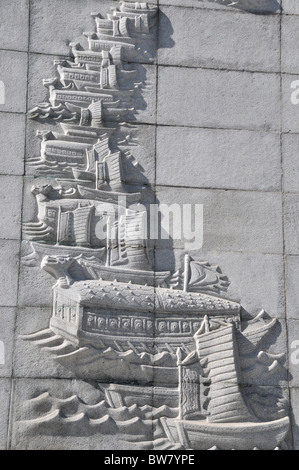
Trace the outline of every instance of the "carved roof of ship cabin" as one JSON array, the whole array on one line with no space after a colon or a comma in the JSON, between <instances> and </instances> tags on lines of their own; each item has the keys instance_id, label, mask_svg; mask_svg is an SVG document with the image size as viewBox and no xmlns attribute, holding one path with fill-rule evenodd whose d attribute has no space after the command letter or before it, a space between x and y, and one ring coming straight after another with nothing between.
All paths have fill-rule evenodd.
<instances>
[{"instance_id":1,"label":"carved roof of ship cabin","mask_svg":"<svg viewBox=\"0 0 299 470\"><path fill-rule=\"evenodd\" d=\"M239 314L241 307L239 303L223 298L196 292L187 292L179 290L131 284L121 283L116 281L112 282L100 280L101 281L85 281L77 282L66 290L62 289L61 292L65 292L66 296L71 298L82 305L96 306L99 308L124 309L152 312L188 313L211 314Z\"/></svg>"}]
</instances>

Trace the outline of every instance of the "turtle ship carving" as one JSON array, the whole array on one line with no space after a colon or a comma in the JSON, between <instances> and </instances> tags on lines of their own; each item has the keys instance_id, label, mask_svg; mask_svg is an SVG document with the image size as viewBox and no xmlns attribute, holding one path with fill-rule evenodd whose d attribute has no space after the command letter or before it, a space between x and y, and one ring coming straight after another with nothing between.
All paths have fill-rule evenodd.
<instances>
[{"instance_id":1,"label":"turtle ship carving","mask_svg":"<svg viewBox=\"0 0 299 470\"><path fill-rule=\"evenodd\" d=\"M278 325L263 312L244 326L240 304L226 297L230 282L217 266L195 260L186 253L183 268L174 273L168 271L158 272L152 268L147 240L144 236L145 210L140 210L143 192L142 188L127 183L125 162L129 159L136 166L133 156L122 148L121 126L136 114L141 91L145 86L132 62L151 61L150 53L155 43L154 31L157 8L140 2L122 2L104 18L99 14L92 14L96 24L95 32L85 33L90 48L86 51L78 44L70 43L74 59L55 61L58 76L43 81L49 92L49 102L40 104L29 113L34 120L57 122L62 130L38 131L41 141L41 156L29 159L28 164L36 176L52 176L58 184L34 185L32 190L37 206L37 219L23 224L23 235L33 249L24 261L29 265L38 261L43 269L54 277L52 318L46 329L21 337L46 352L80 379L98 382L103 389L106 417L98 420L103 425L118 408L149 405L153 399L152 389L155 385L155 399L159 407L158 418L165 448L206 449L243 449L283 447L289 426L286 400L279 396L266 413L256 402L264 397L246 396L241 385L253 366L269 374L283 366L283 356L270 354L263 350L264 340ZM50 416L38 417L39 426L57 418L59 414L57 410ZM40 399L50 399L48 393ZM36 423L28 420L27 425Z\"/></svg>"}]
</instances>

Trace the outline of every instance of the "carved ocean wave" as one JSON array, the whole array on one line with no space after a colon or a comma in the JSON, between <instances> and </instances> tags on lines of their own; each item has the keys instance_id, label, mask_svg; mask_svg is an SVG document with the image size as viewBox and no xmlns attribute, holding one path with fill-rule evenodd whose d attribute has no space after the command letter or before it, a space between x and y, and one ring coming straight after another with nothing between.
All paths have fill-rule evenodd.
<instances>
[{"instance_id":1,"label":"carved ocean wave","mask_svg":"<svg viewBox=\"0 0 299 470\"><path fill-rule=\"evenodd\" d=\"M25 432L31 435L41 434L50 435L54 428L59 430L64 435L82 435L86 436L97 435L114 435L120 433L121 439L143 449L152 449L153 445L165 449L180 449L178 445L169 442L164 432L160 421L161 417L175 418L178 414L178 408L172 408L165 405L157 408L150 405L151 397L149 396L149 404L142 406L135 405L112 408L105 400L101 400L97 403L91 404L84 401L76 394L64 399L53 396L49 392L45 392L32 399L28 400L24 403L24 419L20 420L19 424Z\"/></svg>"},{"instance_id":2,"label":"carved ocean wave","mask_svg":"<svg viewBox=\"0 0 299 470\"><path fill-rule=\"evenodd\" d=\"M39 158L34 158L28 159L26 163L28 167L28 170L33 169L37 175L47 176L48 175L60 177L61 176L73 177L72 169L75 168L79 170L84 170L86 165L81 165L77 163L73 163L65 160L57 161L51 161L43 159L38 157Z\"/></svg>"}]
</instances>

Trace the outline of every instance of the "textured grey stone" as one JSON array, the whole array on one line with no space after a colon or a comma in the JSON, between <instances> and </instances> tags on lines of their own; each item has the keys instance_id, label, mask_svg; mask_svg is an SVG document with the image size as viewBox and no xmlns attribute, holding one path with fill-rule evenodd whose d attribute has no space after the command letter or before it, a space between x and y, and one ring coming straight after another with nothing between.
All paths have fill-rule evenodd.
<instances>
[{"instance_id":1,"label":"textured grey stone","mask_svg":"<svg viewBox=\"0 0 299 470\"><path fill-rule=\"evenodd\" d=\"M285 319L284 268L284 261L282 255L268 255L248 253L238 253L215 251L208 251L203 249L191 251L191 254L194 259L202 261L208 261L212 265L219 266L222 271L228 278L231 283L227 293L222 293L226 297L231 298L240 302L243 308L242 317L244 318L255 317L263 308L271 318ZM157 249L155 259L155 267L158 272L164 269L169 269L174 272L183 266L184 250L161 250Z\"/></svg>"},{"instance_id":2,"label":"textured grey stone","mask_svg":"<svg viewBox=\"0 0 299 470\"><path fill-rule=\"evenodd\" d=\"M279 102L280 90L280 82L279 75L271 74L208 70L165 67L159 67L158 103L158 123L190 126L246 129L279 130L280 110Z\"/></svg>"},{"instance_id":3,"label":"textured grey stone","mask_svg":"<svg viewBox=\"0 0 299 470\"><path fill-rule=\"evenodd\" d=\"M282 18L282 71L289 73L299 73L299 55L297 46L299 39L299 16L288 16L284 15Z\"/></svg>"},{"instance_id":4,"label":"textured grey stone","mask_svg":"<svg viewBox=\"0 0 299 470\"><path fill-rule=\"evenodd\" d=\"M116 5L116 2L107 0L101 1L101 6L97 0L89 0L83 3L77 1L75 9L72 0L67 0L62 3L58 0L55 0L50 3L46 0L33 0L31 3L31 8L30 12L31 22L30 51L46 54L61 55L69 55L69 42L82 42L82 45L87 46L87 41L84 43L85 38L81 36L84 31L94 31L94 22L89 12L109 12L110 7ZM77 21L80 17L80 22Z\"/></svg>"},{"instance_id":5,"label":"textured grey stone","mask_svg":"<svg viewBox=\"0 0 299 470\"><path fill-rule=\"evenodd\" d=\"M54 60L59 57L39 54L30 54L29 59L28 91L28 109L32 109L40 103L48 100L48 89L44 87L42 82L44 77L56 77L56 70L54 64ZM53 124L50 123L50 129L53 128ZM42 126L40 124L39 128Z\"/></svg>"},{"instance_id":6,"label":"textured grey stone","mask_svg":"<svg viewBox=\"0 0 299 470\"><path fill-rule=\"evenodd\" d=\"M11 392L11 380L7 379L2 379L1 377L0 382L0 420L1 424L0 429L0 450L6 450L7 448L8 421L9 417L10 396Z\"/></svg>"},{"instance_id":7,"label":"textured grey stone","mask_svg":"<svg viewBox=\"0 0 299 470\"><path fill-rule=\"evenodd\" d=\"M177 186L251 190L281 190L281 171L280 138L279 134L229 130L220 130L168 127L159 126L157 134L157 184L164 184ZM263 172L260 171L260 164L263 160ZM165 158L167 154L171 156L169 160Z\"/></svg>"},{"instance_id":8,"label":"textured grey stone","mask_svg":"<svg viewBox=\"0 0 299 470\"><path fill-rule=\"evenodd\" d=\"M15 240L0 240L0 249L1 259L0 270L2 282L1 286L0 301L0 306L15 306L17 303L18 270L19 262L19 241Z\"/></svg>"},{"instance_id":9,"label":"textured grey stone","mask_svg":"<svg viewBox=\"0 0 299 470\"><path fill-rule=\"evenodd\" d=\"M90 384L77 380L64 380L18 379L16 383L16 388L14 398L14 410L12 436L12 448L16 450L124 450L133 450L139 447L132 442L126 442L125 439L121 440L122 435L117 431L113 419L98 426L101 430L100 439L98 433L97 426L93 426L94 431L88 426L89 420L104 416L103 410L95 408L94 412L92 406L100 403L103 398L101 391ZM51 424L41 421L39 425L29 421L38 415L45 415L51 407L52 411L61 410L62 414L52 420ZM78 421L74 421L72 434L66 432L66 422L64 417L78 416L80 411L84 412L84 417ZM150 443L152 439L152 426L150 421L146 427L147 435L146 437ZM40 401L40 410L38 413L38 406L29 401L49 392ZM73 397L69 404L64 400ZM140 433L138 438L142 439L144 433Z\"/></svg>"},{"instance_id":10,"label":"textured grey stone","mask_svg":"<svg viewBox=\"0 0 299 470\"><path fill-rule=\"evenodd\" d=\"M299 294L298 290L299 268L299 256L287 256L286 261L286 277L287 299L287 317L290 319L295 319L299 320Z\"/></svg>"},{"instance_id":11,"label":"textured grey stone","mask_svg":"<svg viewBox=\"0 0 299 470\"><path fill-rule=\"evenodd\" d=\"M25 116L17 114L5 113L0 113L1 142L0 155L0 174L18 175L22 175L24 171L24 154L25 132Z\"/></svg>"},{"instance_id":12,"label":"textured grey stone","mask_svg":"<svg viewBox=\"0 0 299 470\"><path fill-rule=\"evenodd\" d=\"M290 392L291 410L292 420L292 431L293 443L293 447L290 447L294 450L299 450L299 409L298 405L299 401L299 388L295 387L291 387Z\"/></svg>"},{"instance_id":13,"label":"textured grey stone","mask_svg":"<svg viewBox=\"0 0 299 470\"><path fill-rule=\"evenodd\" d=\"M21 51L28 51L29 19L29 0L18 0L18 2L1 2L0 7L0 15L2 20L0 26L1 45L1 49L7 49ZM16 30L19 34L13 34Z\"/></svg>"},{"instance_id":14,"label":"textured grey stone","mask_svg":"<svg viewBox=\"0 0 299 470\"><path fill-rule=\"evenodd\" d=\"M5 103L0 105L0 111L4 111L24 113L26 112L26 99L27 77L27 53L22 52L8 51L0 50L0 76L5 88Z\"/></svg>"},{"instance_id":15,"label":"textured grey stone","mask_svg":"<svg viewBox=\"0 0 299 470\"><path fill-rule=\"evenodd\" d=\"M144 82L136 99L136 125L132 117L128 126L120 126L121 150L132 153L142 168L132 166L133 160L125 162L126 183L147 185L144 197L147 208L157 188L157 199L163 204L204 204L204 246L194 245L192 257L220 266L232 283L227 296L241 302L243 321L255 317L263 308L270 317L279 320L249 357L243 358L241 384L244 395L249 399L257 393L254 412L261 420L277 398L284 410L288 396L287 369L289 358L287 346L297 335L297 325L285 322L285 295L289 296L287 319L297 319L297 260L294 256L287 260L286 287L284 275L285 251L297 253L297 195L287 194L284 202L281 181L285 191L297 191L296 135L284 135L281 155L280 130L299 132L297 106L290 107L291 83L297 75L283 75L283 115L281 108L280 74L263 72L279 72L279 15L251 15L247 7L256 4L274 14L276 0L241 0L232 6L230 1L161 0L159 53L162 66L138 64L139 79ZM40 177L28 164L22 197L22 159L23 126L15 141L9 136L16 124L9 113L8 130L1 126L7 136L3 150L2 169L15 176L2 176L0 195L2 204L0 236L14 240L0 240L0 253L3 291L0 297L0 319L6 327L0 341L9 342L7 353L8 364L0 372L5 377L11 373L11 357L14 352L14 388L10 426L13 449L118 449L153 448L156 444L171 451L159 420L152 421L152 412L165 416L165 409L151 410L151 406L160 407L158 387L149 388L145 394L150 399L146 417L140 407L141 380L133 374L145 367L133 347L140 347L142 358L152 361L134 336L132 351L123 351L114 341L113 318L106 323L113 347L104 349L99 341L97 352L69 343L69 335L78 317L80 342L89 327L102 328L102 322L92 324L92 311L86 315L87 329L71 305L63 303L77 289L62 283L68 270L61 267L66 260L53 256L59 267L46 260L44 265L60 279L55 290L61 297L52 309L52 286L55 282L41 267L41 259L30 258L30 244L23 241L19 267L20 221L32 221L32 233L37 226L37 204L30 191L32 184L55 183L55 177ZM53 60L69 54L69 41L82 41L82 32L95 28L88 12L100 10L104 16L117 0L85 1L31 0L31 45L28 95L29 109L48 99L48 90L42 86L42 79L56 76ZM134 387L118 399L130 400L134 407L119 402L112 410L103 403L105 383L83 383L77 377L95 380L96 366L100 368L102 382L113 372L114 378L121 368L121 381L127 384L134 375ZM159 270L182 268L185 250L180 239L173 244L168 240L157 243L155 266ZM36 130L60 129L47 119L42 122L27 122L26 158L38 157L41 141L35 137ZM168 358L168 352L158 359L172 365L160 382L161 369L158 365L153 375L154 383L177 384L176 356ZM106 316L102 304L96 303L101 295L95 280L96 300L83 304L95 294L78 283L79 306L97 307ZM10 102L7 111L25 113L26 82L17 79L18 90L14 87L16 111ZM2 420L3 447L7 436L8 392L2 402L6 414ZM111 305L120 293L118 280L109 289ZM10 166L10 147L19 152L18 161ZM297 372L293 363L291 387L297 384ZM11 67L6 76L14 77L16 66L8 61ZM25 339L20 336L42 330L37 336ZM156 130L156 101L159 107L159 125ZM178 293L160 289L172 299ZM89 419L103 418L98 427ZM291 50L284 57L291 67ZM218 306L231 305L218 297ZM65 366L60 365L57 357L61 352ZM216 308L214 298L205 308ZM285 225L286 251L283 242L283 225ZM206 70L193 68L197 66L223 70ZM31 233L27 226L23 231L23 237ZM236 352L230 360L240 362ZM266 325L262 315L258 327ZM184 331L185 316L179 326ZM55 325L63 328L56 335ZM236 376L228 371L227 380ZM283 201L285 208L285 221L282 214ZM134 169L145 171L139 176ZM234 329L227 324L226 332ZM206 334L210 327L205 322ZM98 341L100 332L93 337ZM141 294L147 290L140 286Z\"/></svg>"},{"instance_id":16,"label":"textured grey stone","mask_svg":"<svg viewBox=\"0 0 299 470\"><path fill-rule=\"evenodd\" d=\"M14 343L14 331L15 323L16 309L7 307L0 307L0 320L2 325L5 325L5 328L2 328L0 334L0 340L4 346L4 350L2 355L1 353L0 368L0 377L10 377L12 370L12 363Z\"/></svg>"},{"instance_id":17,"label":"textured grey stone","mask_svg":"<svg viewBox=\"0 0 299 470\"><path fill-rule=\"evenodd\" d=\"M299 210L299 194L286 194L284 197L284 220L285 242L285 250L287 254L299 254L299 216L298 218Z\"/></svg>"},{"instance_id":18,"label":"textured grey stone","mask_svg":"<svg viewBox=\"0 0 299 470\"><path fill-rule=\"evenodd\" d=\"M204 223L203 238L203 250L239 251L273 253L282 253L281 203L281 195L274 193L246 192L213 190L205 190L184 188L169 188L157 187L157 198L160 204L179 204L182 210L182 204L203 204L203 219ZM171 247L171 240L159 240L157 246ZM174 242L174 247L184 247L183 241L179 240ZM195 246L194 250L200 248Z\"/></svg>"},{"instance_id":19,"label":"textured grey stone","mask_svg":"<svg viewBox=\"0 0 299 470\"><path fill-rule=\"evenodd\" d=\"M299 162L298 158L299 142L299 135L295 134L283 134L283 145L282 149L283 153L283 170L284 192L299 192Z\"/></svg>"},{"instance_id":20,"label":"textured grey stone","mask_svg":"<svg viewBox=\"0 0 299 470\"><path fill-rule=\"evenodd\" d=\"M18 240L20 236L21 222L22 189L22 177L18 176L6 176L0 175L0 196L1 200L0 215L0 239L14 239Z\"/></svg>"},{"instance_id":21,"label":"textured grey stone","mask_svg":"<svg viewBox=\"0 0 299 470\"><path fill-rule=\"evenodd\" d=\"M281 0L240 0L233 2L229 0L186 0L182 6L181 0L160 0L159 5L170 5L188 7L204 9L221 10L223 12L233 12L237 11L250 12L251 8L256 12L261 14L265 13L269 13L273 14L276 13L280 13ZM286 1L294 2L297 0L283 0Z\"/></svg>"},{"instance_id":22,"label":"textured grey stone","mask_svg":"<svg viewBox=\"0 0 299 470\"><path fill-rule=\"evenodd\" d=\"M73 378L73 374L60 365L50 355L28 342L23 340L21 336L46 329L52 312L50 306L47 308L39 306L36 301L35 306L20 308L17 313L17 317L16 340L14 354L14 374L18 377L52 377Z\"/></svg>"},{"instance_id":23,"label":"textured grey stone","mask_svg":"<svg viewBox=\"0 0 299 470\"><path fill-rule=\"evenodd\" d=\"M222 69L265 71L280 71L280 21L277 15L260 16L246 15L242 13L228 14L211 10L206 10L186 8L160 7L159 45L158 62L162 64L197 67L208 67Z\"/></svg>"},{"instance_id":24,"label":"textured grey stone","mask_svg":"<svg viewBox=\"0 0 299 470\"><path fill-rule=\"evenodd\" d=\"M52 279L49 274L40 268L41 260L37 259L34 262L34 266L32 266L32 261L28 264L26 261L26 256L32 254L33 250L29 242L23 240L21 248L21 257L19 277L19 284L18 303L19 307L37 305L40 307L47 307L51 309L53 300L52 289ZM41 291L44 295L40 295Z\"/></svg>"},{"instance_id":25,"label":"textured grey stone","mask_svg":"<svg viewBox=\"0 0 299 470\"><path fill-rule=\"evenodd\" d=\"M155 181L155 153L154 149L156 130L155 126L138 124L131 123L131 124L120 126L119 139L120 142L118 146L121 151L125 154L123 160L125 182L129 184L153 184ZM40 139L36 138L36 132L42 128L41 123L33 120L28 120L26 132L26 160L39 156L41 152L40 147ZM26 176L40 176L34 167L26 165ZM47 130L54 130L57 132L61 131L60 125L49 122L47 125Z\"/></svg>"},{"instance_id":26,"label":"textured grey stone","mask_svg":"<svg viewBox=\"0 0 299 470\"><path fill-rule=\"evenodd\" d=\"M75 8L72 0L65 0L63 3L58 0L54 0L50 3L46 0L33 0L31 3L30 18L31 22L30 51L44 54L61 55L67 56L70 52L69 43L74 42L80 43L85 49L89 49L87 39L82 36L83 32L90 32L95 30L94 19L90 16L90 12L101 12L104 18L112 7L119 7L119 2L112 0L102 0L100 4L97 0L88 0L84 2L77 2ZM155 5L157 1L147 2ZM80 22L77 21L80 17Z\"/></svg>"},{"instance_id":27,"label":"textured grey stone","mask_svg":"<svg viewBox=\"0 0 299 470\"><path fill-rule=\"evenodd\" d=\"M289 371L290 375L289 380L291 387L298 387L299 381L299 321L297 316L297 320L292 320L292 319L288 321L288 343L289 365Z\"/></svg>"},{"instance_id":28,"label":"textured grey stone","mask_svg":"<svg viewBox=\"0 0 299 470\"><path fill-rule=\"evenodd\" d=\"M283 13L288 14L299 14L299 6L297 0L282 0Z\"/></svg>"},{"instance_id":29,"label":"textured grey stone","mask_svg":"<svg viewBox=\"0 0 299 470\"><path fill-rule=\"evenodd\" d=\"M282 77L282 127L284 132L290 132L297 133L299 128L299 114L298 112L299 108L299 104L295 104L298 98L298 86L296 83L299 79L298 75L283 74Z\"/></svg>"},{"instance_id":30,"label":"textured grey stone","mask_svg":"<svg viewBox=\"0 0 299 470\"><path fill-rule=\"evenodd\" d=\"M156 79L157 71L155 65L145 64L135 64L134 67L138 73L138 79L135 79L142 84L136 92L136 100L133 105L137 111L135 115L125 121L132 122L137 121L141 123L149 123L151 124L156 122ZM30 54L29 65L28 98L28 108L31 109L37 106L39 103L48 101L48 89L44 87L42 82L45 76L53 78L57 76L56 68L53 61L59 57L49 55L37 54ZM49 121L49 130L53 129L53 122ZM40 130L44 125L39 125Z\"/></svg>"}]
</instances>

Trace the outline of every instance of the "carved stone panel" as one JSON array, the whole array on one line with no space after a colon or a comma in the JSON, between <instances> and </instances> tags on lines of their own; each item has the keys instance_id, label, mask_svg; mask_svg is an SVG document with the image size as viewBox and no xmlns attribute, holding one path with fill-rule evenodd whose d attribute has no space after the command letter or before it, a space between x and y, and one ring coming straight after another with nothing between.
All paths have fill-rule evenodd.
<instances>
[{"instance_id":1,"label":"carved stone panel","mask_svg":"<svg viewBox=\"0 0 299 470\"><path fill-rule=\"evenodd\" d=\"M18 347L14 368L28 376L16 379L13 407L12 443L16 448L49 447L63 448L193 450L219 449L224 450L285 449L290 425L287 394L283 386L286 373L286 355L271 350L281 324L272 312L246 312L240 301L231 299L228 291L232 282L218 265L185 253L182 265L173 269L163 266L157 270L154 250L146 230L149 207L156 194L150 183L155 181L155 169L150 176L139 176L142 168L137 156L155 157L155 147L148 135L155 136L155 129L147 124L156 124L156 100L149 99L156 94L156 68L158 7L151 3L120 1L105 15L93 11L94 30L85 32L86 49L75 41L70 43L70 57L54 57L55 76L43 79L48 101L35 104L28 114L38 125L39 155L30 155L26 162L26 171L33 179L31 189L24 187L33 203L22 225L23 251L21 273L33 271L40 282L51 286L51 310L42 298L30 314L39 315L36 332L26 330L26 317L31 306L18 313ZM218 79L213 72L194 70L188 72L188 82L194 93L206 93L195 77ZM177 113L179 100L169 92L169 103L159 103L165 124L172 123L173 116L167 112L174 106ZM30 368L39 368L43 357L53 365L53 379L48 379L46 372L39 370L40 381L31 379ZM22 369L21 349L35 351L31 366ZM256 85L267 87L262 74L249 83L252 91ZM234 84L238 76L245 87L248 81L241 71L229 74ZM251 205L260 195L242 194L241 199ZM256 118L261 129L267 127L264 112ZM231 233L218 204L221 215L225 234ZM146 135L144 150L138 139L139 133ZM257 376L262 376L267 386L259 386ZM171 74L171 69L163 67L159 74ZM26 297L22 285L19 289L20 300ZM270 229L261 230L264 242ZM182 77L188 70L183 70L176 73ZM271 79L278 87L279 83L274 75ZM182 86L182 82L176 82L177 92ZM247 211L248 227L252 224ZM193 121L193 108L188 119ZM179 198L184 189L174 195ZM30 134L35 125L29 124Z\"/></svg>"}]
</instances>

